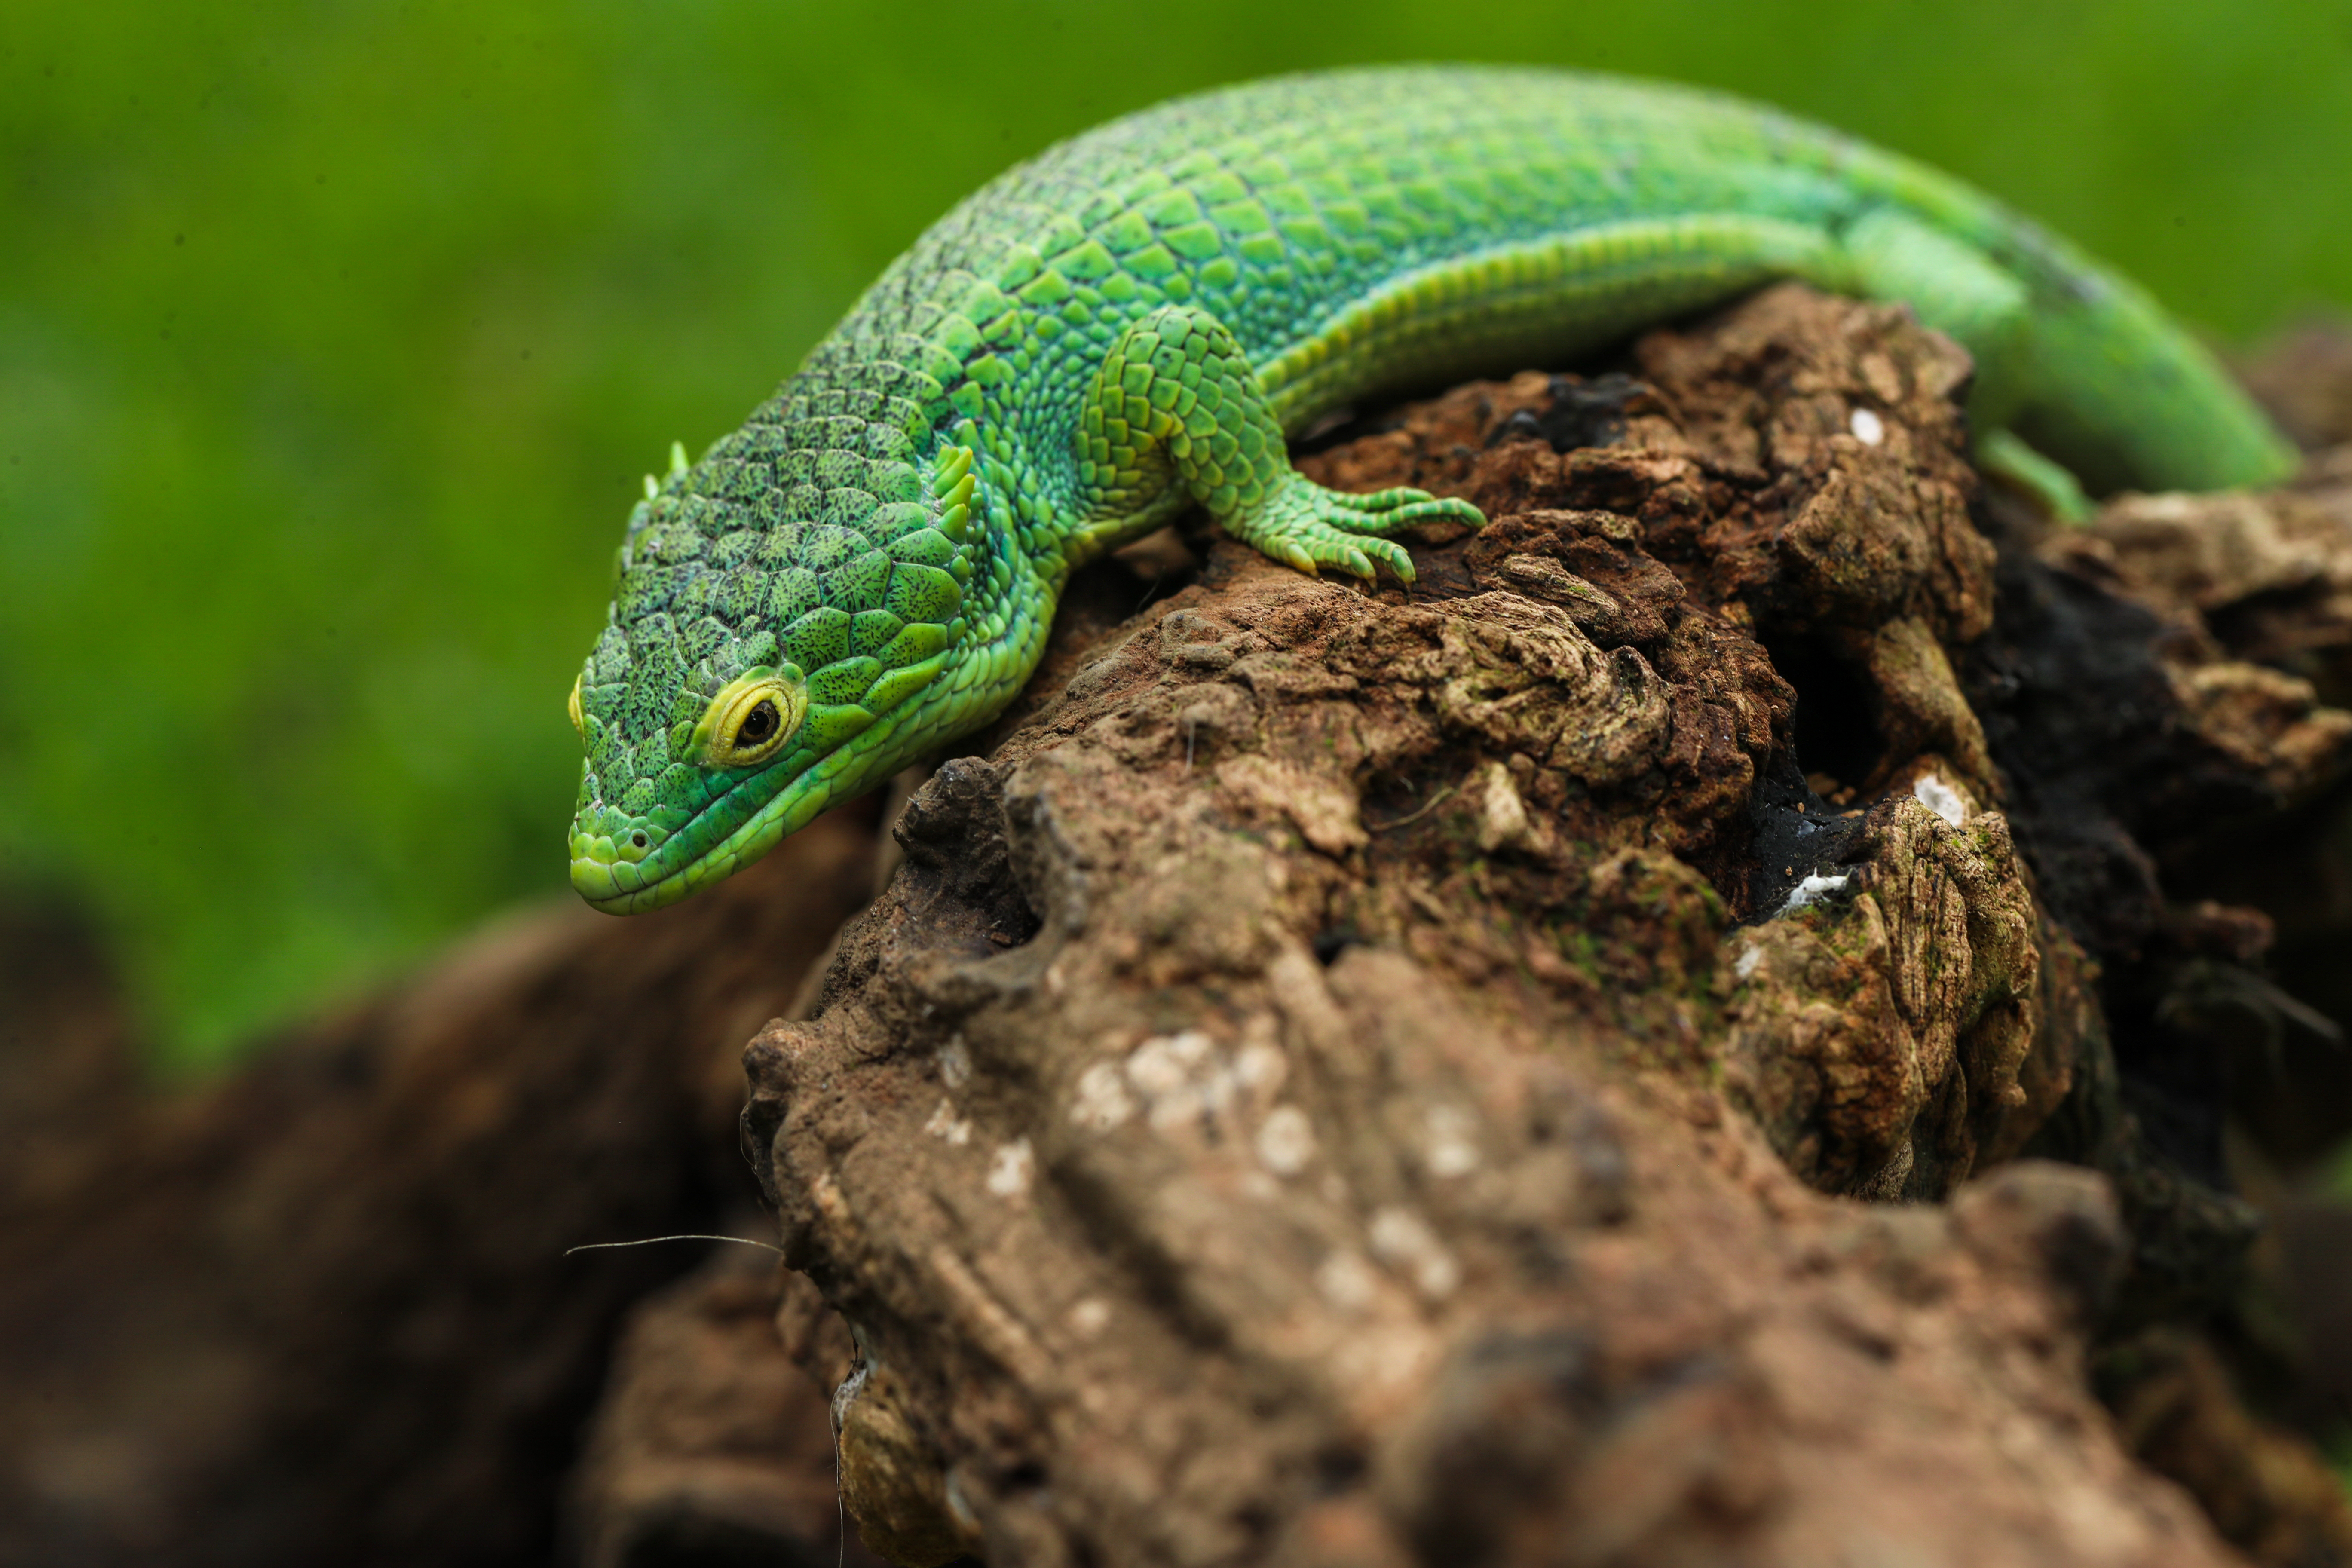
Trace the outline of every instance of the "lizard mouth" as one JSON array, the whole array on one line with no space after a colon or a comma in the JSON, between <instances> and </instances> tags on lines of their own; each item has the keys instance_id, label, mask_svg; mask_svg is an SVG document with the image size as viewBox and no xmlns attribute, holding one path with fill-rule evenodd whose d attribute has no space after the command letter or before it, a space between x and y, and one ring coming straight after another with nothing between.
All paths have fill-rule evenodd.
<instances>
[{"instance_id":1,"label":"lizard mouth","mask_svg":"<svg viewBox=\"0 0 2352 1568\"><path fill-rule=\"evenodd\" d=\"M767 815L754 801L740 800L753 781L746 780L642 858L617 852L611 840L593 837L575 824L571 838L570 880L573 889L592 907L615 915L641 913L670 904L743 867L759 853L753 846L761 818ZM790 793L789 789L767 804L772 806ZM721 835L715 844L709 841L714 831Z\"/></svg>"},{"instance_id":2,"label":"lizard mouth","mask_svg":"<svg viewBox=\"0 0 2352 1568\"><path fill-rule=\"evenodd\" d=\"M637 913L673 902L693 889L685 873L646 875L643 863L601 860L590 854L573 853L570 866L570 880L575 891L593 907L612 914Z\"/></svg>"},{"instance_id":3,"label":"lizard mouth","mask_svg":"<svg viewBox=\"0 0 2352 1568\"><path fill-rule=\"evenodd\" d=\"M755 773L744 778L640 858L619 854L609 839L599 840L576 820L571 837L570 879L574 890L594 909L615 915L641 913L673 903L751 865L786 835L798 829L843 795L844 779L821 764L804 769L777 789L770 773Z\"/></svg>"}]
</instances>

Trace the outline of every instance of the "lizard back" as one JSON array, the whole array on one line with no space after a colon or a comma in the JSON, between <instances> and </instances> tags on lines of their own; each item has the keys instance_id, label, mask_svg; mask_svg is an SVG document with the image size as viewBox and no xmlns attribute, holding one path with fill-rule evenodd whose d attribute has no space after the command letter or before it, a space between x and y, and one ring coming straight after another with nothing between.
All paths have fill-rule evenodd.
<instances>
[{"instance_id":1,"label":"lizard back","mask_svg":"<svg viewBox=\"0 0 2352 1568\"><path fill-rule=\"evenodd\" d=\"M1068 570L1195 500L1257 547L1304 566L1411 570L1402 549L1363 540L1450 505L1409 493L1350 499L1293 485L1279 437L1339 401L1460 370L1528 368L1783 276L1910 302L1979 353L1977 405L2095 484L2204 489L2273 477L2286 449L2217 366L2139 290L1948 175L1769 109L1699 90L1548 70L1415 67L1288 78L1210 92L1126 117L1047 150L961 202L891 265L774 395L693 466L678 461L629 520L612 616L573 695L587 756L572 836L575 886L604 908L649 908L743 863L810 816L995 713L1033 669Z\"/></svg>"}]
</instances>

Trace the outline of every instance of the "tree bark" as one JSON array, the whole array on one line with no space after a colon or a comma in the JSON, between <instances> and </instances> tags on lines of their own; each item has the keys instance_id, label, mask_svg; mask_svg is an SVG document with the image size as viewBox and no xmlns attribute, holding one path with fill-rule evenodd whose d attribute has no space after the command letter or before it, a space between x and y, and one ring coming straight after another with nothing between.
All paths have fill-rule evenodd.
<instances>
[{"instance_id":1,"label":"tree bark","mask_svg":"<svg viewBox=\"0 0 2352 1568\"><path fill-rule=\"evenodd\" d=\"M2342 821L2352 695L2352 449L2273 496L2119 499L2089 529L2053 533L1966 465L1962 355L1903 313L1788 289L1637 342L1613 374L1484 383L1316 437L1303 462L1328 483L1465 493L1493 520L1482 533L1423 536L1412 590L1306 579L1226 543L1162 535L1073 584L1042 669L1013 711L917 790L884 844L878 800L828 816L741 877L652 917L543 911L482 935L383 995L298 1031L247 1073L179 1097L141 1096L124 1062L130 1028L55 926L1 921L0 1564L572 1563L652 1567L836 1560L835 1479L865 1542L901 1563L1502 1564L2352 1563L2352 1515L2308 1437L2352 1409L2352 1290L2339 1256L2351 1213L2272 1176L2346 1135L2347 1059L2291 991L2328 997L2352 912ZM2339 359L2307 345L2265 373L2273 397L2342 440ZM781 1240L795 1266L688 1243L565 1257L575 1244L714 1230ZM2252 1197L2284 1217L2266 1264Z\"/></svg>"},{"instance_id":2,"label":"tree bark","mask_svg":"<svg viewBox=\"0 0 2352 1568\"><path fill-rule=\"evenodd\" d=\"M2202 649L2158 650L2149 613L1985 530L2015 503L1978 500L1957 403L1969 363L1904 313L1787 289L1637 345L1634 380L1518 380L1463 389L1318 454L1309 471L1349 488L1414 483L1476 500L1490 526L1423 551L1411 592L1307 579L1220 542L1196 584L1106 631L1081 607L992 751L942 766L897 826L908 861L885 897L850 925L814 1016L754 1040L745 1131L787 1250L856 1332L834 1363L845 1496L870 1545L906 1563L2204 1563L2230 1557L2188 1498L2130 1461L2084 1383L2084 1333L2109 1313L2181 1316L2224 1292L2252 1231L2246 1209L2152 1147L2121 1101L2091 947L2176 928L2131 830L2201 813L2273 812L2344 772L2352 724L2301 682Z\"/></svg>"}]
</instances>

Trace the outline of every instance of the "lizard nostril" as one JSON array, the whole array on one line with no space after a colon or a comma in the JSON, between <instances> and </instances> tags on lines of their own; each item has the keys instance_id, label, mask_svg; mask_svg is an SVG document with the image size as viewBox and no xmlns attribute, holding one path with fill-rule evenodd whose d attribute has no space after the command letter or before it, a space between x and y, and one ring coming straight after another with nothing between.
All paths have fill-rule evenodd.
<instances>
[{"instance_id":1,"label":"lizard nostril","mask_svg":"<svg viewBox=\"0 0 2352 1568\"><path fill-rule=\"evenodd\" d=\"M642 848L646 847L648 842L647 836L641 831L635 834L633 837L633 843L635 847Z\"/></svg>"}]
</instances>

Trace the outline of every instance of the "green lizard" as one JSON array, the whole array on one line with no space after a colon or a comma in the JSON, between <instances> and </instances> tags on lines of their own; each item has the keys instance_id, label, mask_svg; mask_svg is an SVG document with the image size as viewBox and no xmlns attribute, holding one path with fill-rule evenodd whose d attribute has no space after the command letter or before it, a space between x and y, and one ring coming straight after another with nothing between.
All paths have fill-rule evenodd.
<instances>
[{"instance_id":1,"label":"green lizard","mask_svg":"<svg viewBox=\"0 0 2352 1568\"><path fill-rule=\"evenodd\" d=\"M2075 475L2093 488L2210 489L2271 481L2290 469L2289 448L2203 352L2133 286L1950 177L1832 132L1710 92L1525 68L1377 68L1271 80L1181 100L1098 128L1010 171L955 208L892 264L777 394L690 467L681 450L629 519L611 616L571 697L586 754L571 841L572 885L597 908L625 913L664 905L747 865L795 828L999 713L1034 668L1070 572L1197 503L1230 534L1303 571L1414 573L1392 533L1431 518L1482 521L1469 504L1402 489L1350 496L1318 488L1290 467L1284 437L1347 399L1463 373L1541 364L1782 277L1911 306L1974 354L1979 453L2063 496Z\"/></svg>"}]
</instances>

